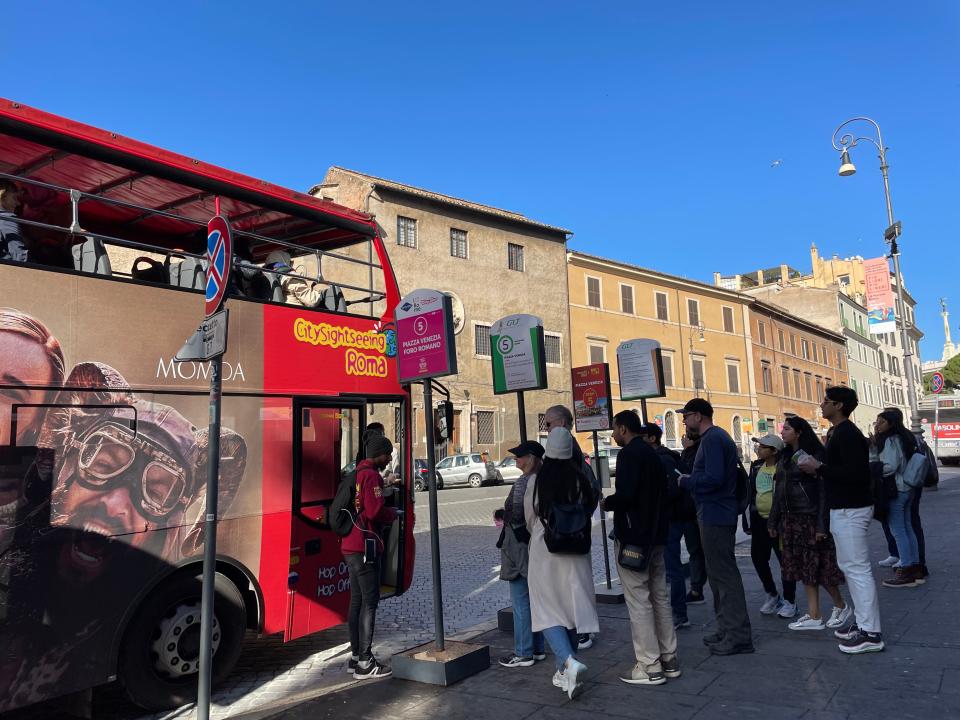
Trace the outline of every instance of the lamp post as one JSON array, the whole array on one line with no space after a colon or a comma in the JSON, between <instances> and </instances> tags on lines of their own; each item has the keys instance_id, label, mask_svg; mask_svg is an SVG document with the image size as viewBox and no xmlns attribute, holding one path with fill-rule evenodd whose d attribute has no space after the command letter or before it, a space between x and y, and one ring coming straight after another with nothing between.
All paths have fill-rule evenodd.
<instances>
[{"instance_id":1,"label":"lamp post","mask_svg":"<svg viewBox=\"0 0 960 720\"><path fill-rule=\"evenodd\" d=\"M919 437L923 435L919 415L913 364L913 352L907 330L906 307L903 294L903 281L900 266L900 253L897 240L901 232L901 224L895 221L889 187L888 166L886 156L887 149L884 145L879 125L872 119L865 117L855 117L842 122L833 133L832 142L833 148L840 153L841 164L837 174L844 177L856 174L856 168L850 158L849 151L861 141L870 141L878 150L886 203L888 226L884 233L884 238L890 246L890 253L894 262L894 271L897 288L897 312L899 318L901 341L904 353L903 367L907 380L907 389L910 414L911 431ZM841 134L842 130L848 125L857 122L865 122L870 124L876 129L876 139L870 136L858 136L848 132Z\"/></svg>"},{"instance_id":2,"label":"lamp post","mask_svg":"<svg viewBox=\"0 0 960 720\"><path fill-rule=\"evenodd\" d=\"M705 328L702 322L698 322L697 326L690 326L688 336L689 349L688 354L691 364L691 373L693 373L692 357L693 355L693 338L696 333L699 333L698 342L705 342L704 332ZM695 393L695 397L699 398L700 390L694 375L691 379L693 383Z\"/></svg>"}]
</instances>

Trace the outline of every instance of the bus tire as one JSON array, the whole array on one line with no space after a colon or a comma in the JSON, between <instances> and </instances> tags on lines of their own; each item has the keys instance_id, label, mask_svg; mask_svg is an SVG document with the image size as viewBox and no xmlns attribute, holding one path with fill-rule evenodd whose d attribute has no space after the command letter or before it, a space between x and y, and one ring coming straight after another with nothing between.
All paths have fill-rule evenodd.
<instances>
[{"instance_id":1,"label":"bus tire","mask_svg":"<svg viewBox=\"0 0 960 720\"><path fill-rule=\"evenodd\" d=\"M118 662L120 679L130 700L146 710L155 711L173 709L196 701L200 630L200 609L202 576L198 574L180 574L154 589L142 603L129 623L120 647ZM239 656L247 620L243 597L230 579L218 572L215 576L215 605L214 660L212 672L212 685L221 682L232 670ZM160 670L169 664L175 667L171 672Z\"/></svg>"}]
</instances>

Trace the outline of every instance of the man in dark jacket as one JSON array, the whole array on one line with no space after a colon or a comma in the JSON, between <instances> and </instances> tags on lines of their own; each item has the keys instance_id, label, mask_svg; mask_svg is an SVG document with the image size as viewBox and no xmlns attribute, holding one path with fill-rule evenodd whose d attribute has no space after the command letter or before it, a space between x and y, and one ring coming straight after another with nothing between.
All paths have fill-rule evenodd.
<instances>
[{"instance_id":1,"label":"man in dark jacket","mask_svg":"<svg viewBox=\"0 0 960 720\"><path fill-rule=\"evenodd\" d=\"M618 455L615 493L602 500L602 509L614 512L615 555L629 613L636 663L632 671L621 678L625 683L652 685L663 684L666 677L678 677L680 673L675 630L667 592L664 553L669 523L666 474L656 452L639 436L644 429L636 412L628 410L617 414L614 419L613 439L622 449ZM647 565L643 570L626 567L619 561L624 550L637 551L647 557Z\"/></svg>"},{"instance_id":2,"label":"man in dark jacket","mask_svg":"<svg viewBox=\"0 0 960 720\"><path fill-rule=\"evenodd\" d=\"M859 403L856 392L850 387L836 386L826 389L821 408L823 415L832 425L827 437L824 462L808 456L798 462L800 469L810 474L819 474L825 481L826 501L830 511L830 531L835 541L838 565L845 575L851 598L855 607L856 623L846 630L836 630L835 635L840 640L839 649L848 655L882 651L884 647L881 631L878 595L869 556L868 533L873 514L868 442L860 430L849 418Z\"/></svg>"},{"instance_id":3,"label":"man in dark jacket","mask_svg":"<svg viewBox=\"0 0 960 720\"><path fill-rule=\"evenodd\" d=\"M688 522L692 521L695 527L695 509L692 498L688 492L678 486L678 476L683 473L683 468L681 455L661 444L662 429L654 423L648 423L642 426L640 436L653 450L660 461L666 475L668 492L668 514L669 522L664 557L667 580L670 586L670 602L673 614L675 630L689 626L686 598L687 592L681 557L681 541Z\"/></svg>"},{"instance_id":4,"label":"man in dark jacket","mask_svg":"<svg viewBox=\"0 0 960 720\"><path fill-rule=\"evenodd\" d=\"M698 431L700 438L700 447L691 473L680 478L680 486L690 490L695 499L705 555L708 579L715 598L718 632L703 638L713 654L724 655L753 652L754 648L742 581L734 551L738 518L736 493L738 458L736 445L727 432L713 424L713 407L707 400L697 398L688 402L681 411L686 427Z\"/></svg>"},{"instance_id":5,"label":"man in dark jacket","mask_svg":"<svg viewBox=\"0 0 960 720\"><path fill-rule=\"evenodd\" d=\"M385 677L391 675L391 670L379 663L372 653L372 645L376 612L379 602L381 557L384 547L382 536L384 528L396 519L398 512L384 503L384 488L381 473L389 463L393 449L392 443L383 435L373 434L368 439L364 448L365 458L356 466L355 522L350 534L341 540L341 551L348 568L350 580L349 634L352 654L350 665L354 670L354 678L361 679Z\"/></svg>"},{"instance_id":6,"label":"man in dark jacket","mask_svg":"<svg viewBox=\"0 0 960 720\"><path fill-rule=\"evenodd\" d=\"M687 490L685 494L682 512L684 521L683 537L689 556L688 566L690 581L690 590L686 595L682 617L686 616L686 605L705 603L703 589L707 583L707 575L699 525L697 521L696 506L692 496ZM697 431L687 428L681 437L682 448L681 455L681 471L688 475L692 470L694 461L700 445L700 439Z\"/></svg>"}]
</instances>

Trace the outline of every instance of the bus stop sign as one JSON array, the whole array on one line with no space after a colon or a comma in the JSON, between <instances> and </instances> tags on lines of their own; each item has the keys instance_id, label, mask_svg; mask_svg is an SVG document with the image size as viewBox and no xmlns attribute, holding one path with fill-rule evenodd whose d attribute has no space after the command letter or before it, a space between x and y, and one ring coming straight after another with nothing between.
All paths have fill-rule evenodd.
<instances>
[{"instance_id":1,"label":"bus stop sign","mask_svg":"<svg viewBox=\"0 0 960 720\"><path fill-rule=\"evenodd\" d=\"M224 216L217 214L208 222L207 253L207 263L205 309L206 317L210 317L222 307L228 287L232 263L232 238L229 224Z\"/></svg>"}]
</instances>

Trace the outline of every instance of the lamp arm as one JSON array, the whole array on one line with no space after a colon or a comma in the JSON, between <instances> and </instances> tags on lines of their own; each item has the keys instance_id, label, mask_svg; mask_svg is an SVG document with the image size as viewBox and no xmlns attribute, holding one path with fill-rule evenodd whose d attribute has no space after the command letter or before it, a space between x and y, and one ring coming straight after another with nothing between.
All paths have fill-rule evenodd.
<instances>
[{"instance_id":1,"label":"lamp arm","mask_svg":"<svg viewBox=\"0 0 960 720\"><path fill-rule=\"evenodd\" d=\"M855 147L858 142L862 140L868 140L874 144L883 156L884 150L881 129L877 122L867 117L855 117L845 121L839 125L833 133L832 142L834 149L839 152L848 147ZM858 121L870 123L877 130L877 140L870 137L862 137L854 138L852 134L846 133L840 137L840 145L838 146L838 136L843 128L849 124Z\"/></svg>"}]
</instances>

